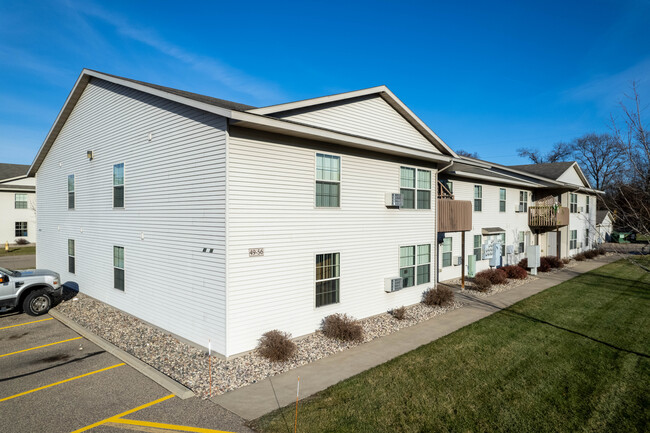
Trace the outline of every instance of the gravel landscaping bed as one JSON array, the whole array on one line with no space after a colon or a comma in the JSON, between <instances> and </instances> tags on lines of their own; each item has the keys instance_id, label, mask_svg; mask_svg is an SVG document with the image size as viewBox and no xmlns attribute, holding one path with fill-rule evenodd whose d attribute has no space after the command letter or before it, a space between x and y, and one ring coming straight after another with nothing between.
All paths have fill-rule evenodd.
<instances>
[{"instance_id":1,"label":"gravel landscaping bed","mask_svg":"<svg viewBox=\"0 0 650 433\"><path fill-rule=\"evenodd\" d=\"M57 305L56 310L82 326L136 357L189 388L198 395L205 398L209 396L208 356L206 351L182 342L167 333L115 308L86 295L79 294L73 299ZM430 307L423 304L417 304L406 307L407 312L405 320L398 320L386 313L360 320L364 333L363 342L344 342L327 338L319 331L296 340L297 348L296 354L289 361L274 363L261 357L254 351L227 361L213 356L212 361L212 395L218 395L281 373L327 356L424 321L462 306L459 301L447 307Z\"/></svg>"},{"instance_id":2,"label":"gravel landscaping bed","mask_svg":"<svg viewBox=\"0 0 650 433\"><path fill-rule=\"evenodd\" d=\"M487 291L483 292L473 289L474 284L471 280L466 278L465 285L465 289L460 290L461 293L471 293L472 295L485 297L510 290L538 279L536 276L528 275L527 279L508 279L507 283L504 284L494 285ZM461 279L455 279L447 282L447 283L459 286L461 285Z\"/></svg>"}]
</instances>

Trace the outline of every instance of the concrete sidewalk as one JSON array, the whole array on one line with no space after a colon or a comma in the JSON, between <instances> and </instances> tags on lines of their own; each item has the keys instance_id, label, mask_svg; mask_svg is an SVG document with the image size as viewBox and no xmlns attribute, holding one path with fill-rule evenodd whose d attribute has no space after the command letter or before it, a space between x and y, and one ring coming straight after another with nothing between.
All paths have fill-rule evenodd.
<instances>
[{"instance_id":1,"label":"concrete sidewalk","mask_svg":"<svg viewBox=\"0 0 650 433\"><path fill-rule=\"evenodd\" d=\"M444 336L539 292L621 258L618 254L580 263L574 267L550 274L538 274L539 279L505 292L498 293L489 297L480 297L457 293L457 299L465 304L463 307L429 320L372 341L245 387L211 398L214 402L247 420L255 419L278 408L295 402L297 381L300 376L300 394L301 400L335 384Z\"/></svg>"}]
</instances>

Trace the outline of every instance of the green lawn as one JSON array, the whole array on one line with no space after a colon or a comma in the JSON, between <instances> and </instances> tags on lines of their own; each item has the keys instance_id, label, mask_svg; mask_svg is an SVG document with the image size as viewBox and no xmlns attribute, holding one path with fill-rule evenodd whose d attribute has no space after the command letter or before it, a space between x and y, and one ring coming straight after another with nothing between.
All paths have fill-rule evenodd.
<instances>
[{"instance_id":1,"label":"green lawn","mask_svg":"<svg viewBox=\"0 0 650 433\"><path fill-rule=\"evenodd\" d=\"M30 246L20 247L10 246L9 251L5 251L4 244L0 248L0 257L18 255L32 255L36 254L36 246L32 245Z\"/></svg>"},{"instance_id":2,"label":"green lawn","mask_svg":"<svg viewBox=\"0 0 650 433\"><path fill-rule=\"evenodd\" d=\"M547 290L434 342L329 388L299 405L298 432L405 432L460 431L566 432L583 431L621 432L650 431L650 275L622 260ZM265 432L293 432L294 407L290 406L259 419L253 427Z\"/></svg>"}]
</instances>

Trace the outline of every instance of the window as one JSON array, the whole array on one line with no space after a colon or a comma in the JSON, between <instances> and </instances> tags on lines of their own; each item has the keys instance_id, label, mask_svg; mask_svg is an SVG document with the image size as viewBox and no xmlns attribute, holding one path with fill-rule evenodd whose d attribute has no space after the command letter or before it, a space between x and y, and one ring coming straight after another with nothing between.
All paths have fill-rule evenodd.
<instances>
[{"instance_id":1,"label":"window","mask_svg":"<svg viewBox=\"0 0 650 433\"><path fill-rule=\"evenodd\" d=\"M448 192L448 193L453 195L453 182L449 180L445 179L441 179L440 182L444 185Z\"/></svg>"},{"instance_id":2,"label":"window","mask_svg":"<svg viewBox=\"0 0 650 433\"><path fill-rule=\"evenodd\" d=\"M501 246L501 255L502 257L505 256L506 250L506 237L505 233L502 233L498 235L499 240L500 238Z\"/></svg>"},{"instance_id":3,"label":"window","mask_svg":"<svg viewBox=\"0 0 650 433\"><path fill-rule=\"evenodd\" d=\"M572 250L577 248L577 230L571 230L570 232L570 236L569 249L571 249Z\"/></svg>"},{"instance_id":4,"label":"window","mask_svg":"<svg viewBox=\"0 0 650 433\"><path fill-rule=\"evenodd\" d=\"M400 247L400 275L402 278L402 287L409 287L430 282L431 244L422 244L424 245L404 246Z\"/></svg>"},{"instance_id":5,"label":"window","mask_svg":"<svg viewBox=\"0 0 650 433\"><path fill-rule=\"evenodd\" d=\"M473 248L473 253L476 257L476 261L482 260L482 236L480 235L474 235Z\"/></svg>"},{"instance_id":6,"label":"window","mask_svg":"<svg viewBox=\"0 0 650 433\"><path fill-rule=\"evenodd\" d=\"M340 170L340 157L331 155L321 154L316 154L316 207L340 207L340 179L341 175Z\"/></svg>"},{"instance_id":7,"label":"window","mask_svg":"<svg viewBox=\"0 0 650 433\"><path fill-rule=\"evenodd\" d=\"M474 211L478 212L482 211L482 186L478 185L474 185Z\"/></svg>"},{"instance_id":8,"label":"window","mask_svg":"<svg viewBox=\"0 0 650 433\"><path fill-rule=\"evenodd\" d=\"M586 196L586 213L589 214L590 210L590 197L588 196Z\"/></svg>"},{"instance_id":9,"label":"window","mask_svg":"<svg viewBox=\"0 0 650 433\"><path fill-rule=\"evenodd\" d=\"M586 228L585 231L585 246L588 247L589 247L590 243L590 232L589 228Z\"/></svg>"},{"instance_id":10,"label":"window","mask_svg":"<svg viewBox=\"0 0 650 433\"><path fill-rule=\"evenodd\" d=\"M114 288L124 291L125 289L124 261L124 247L115 246L113 247L114 277Z\"/></svg>"},{"instance_id":11,"label":"window","mask_svg":"<svg viewBox=\"0 0 650 433\"><path fill-rule=\"evenodd\" d=\"M518 252L520 253L524 253L525 251L525 234L523 231L519 231L521 232L518 232Z\"/></svg>"},{"instance_id":12,"label":"window","mask_svg":"<svg viewBox=\"0 0 650 433\"><path fill-rule=\"evenodd\" d=\"M113 165L113 208L124 208L124 163L123 163Z\"/></svg>"},{"instance_id":13,"label":"window","mask_svg":"<svg viewBox=\"0 0 650 433\"><path fill-rule=\"evenodd\" d=\"M340 253L330 253L328 254L316 254L316 307L339 303L340 279Z\"/></svg>"},{"instance_id":14,"label":"window","mask_svg":"<svg viewBox=\"0 0 650 433\"><path fill-rule=\"evenodd\" d=\"M528 192L526 191L520 191L519 196L519 211L522 212L527 212L528 198Z\"/></svg>"},{"instance_id":15,"label":"window","mask_svg":"<svg viewBox=\"0 0 650 433\"><path fill-rule=\"evenodd\" d=\"M442 266L447 267L452 265L452 255L453 239L450 237L445 237L443 242L442 257Z\"/></svg>"},{"instance_id":16,"label":"window","mask_svg":"<svg viewBox=\"0 0 650 433\"><path fill-rule=\"evenodd\" d=\"M73 274L75 273L75 240L71 239L68 239L68 272L69 272Z\"/></svg>"},{"instance_id":17,"label":"window","mask_svg":"<svg viewBox=\"0 0 650 433\"><path fill-rule=\"evenodd\" d=\"M75 179L73 173L72 175L68 175L68 182L67 186L68 190L68 209L74 209L75 207Z\"/></svg>"},{"instance_id":18,"label":"window","mask_svg":"<svg viewBox=\"0 0 650 433\"><path fill-rule=\"evenodd\" d=\"M577 194L570 193L570 213L576 213L578 212L578 208L577 201L578 203L578 198Z\"/></svg>"},{"instance_id":19,"label":"window","mask_svg":"<svg viewBox=\"0 0 650 433\"><path fill-rule=\"evenodd\" d=\"M27 222L15 222L15 236L18 237L27 237L28 233Z\"/></svg>"},{"instance_id":20,"label":"window","mask_svg":"<svg viewBox=\"0 0 650 433\"><path fill-rule=\"evenodd\" d=\"M424 284L430 282L430 273L431 251L431 244L426 244L424 245L418 245L417 268L417 284Z\"/></svg>"},{"instance_id":21,"label":"window","mask_svg":"<svg viewBox=\"0 0 650 433\"><path fill-rule=\"evenodd\" d=\"M506 212L506 189L504 188L500 188L499 191L499 212Z\"/></svg>"},{"instance_id":22,"label":"window","mask_svg":"<svg viewBox=\"0 0 650 433\"><path fill-rule=\"evenodd\" d=\"M27 209L28 205L27 204L27 194L23 193L16 193L15 196L15 209Z\"/></svg>"},{"instance_id":23,"label":"window","mask_svg":"<svg viewBox=\"0 0 650 433\"><path fill-rule=\"evenodd\" d=\"M400 192L402 195L402 208L409 209L431 209L431 172L428 170L423 170L406 167L401 167L400 174Z\"/></svg>"}]
</instances>

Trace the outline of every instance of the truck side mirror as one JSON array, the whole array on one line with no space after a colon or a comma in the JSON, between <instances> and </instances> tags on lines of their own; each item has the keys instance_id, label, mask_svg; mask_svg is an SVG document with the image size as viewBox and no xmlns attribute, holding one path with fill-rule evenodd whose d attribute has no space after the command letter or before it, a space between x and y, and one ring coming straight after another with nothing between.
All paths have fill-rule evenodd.
<instances>
[{"instance_id":1,"label":"truck side mirror","mask_svg":"<svg viewBox=\"0 0 650 433\"><path fill-rule=\"evenodd\" d=\"M8 283L9 281L8 275L0 274L0 283Z\"/></svg>"}]
</instances>

